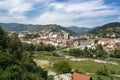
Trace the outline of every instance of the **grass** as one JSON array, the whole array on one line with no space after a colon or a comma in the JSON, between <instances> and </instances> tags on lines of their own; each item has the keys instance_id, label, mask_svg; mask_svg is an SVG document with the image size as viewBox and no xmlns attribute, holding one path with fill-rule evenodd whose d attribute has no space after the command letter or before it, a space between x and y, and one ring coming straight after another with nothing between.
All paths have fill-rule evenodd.
<instances>
[{"instance_id":1,"label":"grass","mask_svg":"<svg viewBox=\"0 0 120 80\"><path fill-rule=\"evenodd\" d=\"M96 71L102 69L104 66L105 65L108 69L110 72L112 70L113 71L117 74L120 74L120 61L114 61L116 60L112 61L118 63L118 65L109 64L103 63L98 63L90 60L80 61L72 61L69 59L67 59L63 56L58 56L53 54L55 53L51 52L39 52L41 53L36 53L32 56L34 56L33 59L48 60L50 62L54 62L52 63L62 60L68 61L71 65L72 67L72 69L76 70L74 69L79 69L81 73L82 72L94 73L98 72ZM111 80L110 77L106 76L108 77L104 76L100 76L99 74L100 78L102 78L102 80ZM98 76L98 75L94 74L93 76L93 74L91 75L93 78L93 80L97 80ZM49 71L53 70L49 65L47 68L47 70L51 70ZM114 77L115 80L120 80L120 78Z\"/></svg>"},{"instance_id":2,"label":"grass","mask_svg":"<svg viewBox=\"0 0 120 80\"><path fill-rule=\"evenodd\" d=\"M110 76L106 76L94 75L90 75L92 78L94 80L120 80L120 78L116 77L112 77L112 79L111 78ZM98 79L98 77L100 78L102 79Z\"/></svg>"},{"instance_id":3,"label":"grass","mask_svg":"<svg viewBox=\"0 0 120 80\"><path fill-rule=\"evenodd\" d=\"M72 68L77 69L79 69L83 72L88 72L93 73L98 72L96 71L104 67L104 66L108 66L106 67L110 70L115 70L113 71L117 72L118 75L120 71L120 64L118 65L109 64L103 63L98 63L93 61L89 61L87 60L85 61L70 61L70 62L72 66Z\"/></svg>"}]
</instances>

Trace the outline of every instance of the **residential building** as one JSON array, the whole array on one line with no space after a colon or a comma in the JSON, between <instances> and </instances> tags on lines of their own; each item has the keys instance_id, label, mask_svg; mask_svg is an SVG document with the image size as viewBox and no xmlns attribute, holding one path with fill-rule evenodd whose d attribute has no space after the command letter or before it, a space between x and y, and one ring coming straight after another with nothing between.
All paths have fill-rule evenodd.
<instances>
[{"instance_id":1,"label":"residential building","mask_svg":"<svg viewBox=\"0 0 120 80\"><path fill-rule=\"evenodd\" d=\"M72 80L91 80L93 79L89 76L85 74L75 73L73 73L72 76Z\"/></svg>"}]
</instances>

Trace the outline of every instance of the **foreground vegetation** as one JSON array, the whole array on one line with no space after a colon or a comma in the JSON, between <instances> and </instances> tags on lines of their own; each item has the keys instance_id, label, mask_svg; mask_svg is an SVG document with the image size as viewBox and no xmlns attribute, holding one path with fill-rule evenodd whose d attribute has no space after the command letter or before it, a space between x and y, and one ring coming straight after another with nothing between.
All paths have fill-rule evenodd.
<instances>
[{"instance_id":1,"label":"foreground vegetation","mask_svg":"<svg viewBox=\"0 0 120 80\"><path fill-rule=\"evenodd\" d=\"M33 60L30 55L32 54L28 53L24 52L24 50L22 44L19 39L18 40L17 34L14 34L9 37L1 28L0 26L0 80L47 80L47 71L44 70L40 67L36 66L36 64Z\"/></svg>"}]
</instances>

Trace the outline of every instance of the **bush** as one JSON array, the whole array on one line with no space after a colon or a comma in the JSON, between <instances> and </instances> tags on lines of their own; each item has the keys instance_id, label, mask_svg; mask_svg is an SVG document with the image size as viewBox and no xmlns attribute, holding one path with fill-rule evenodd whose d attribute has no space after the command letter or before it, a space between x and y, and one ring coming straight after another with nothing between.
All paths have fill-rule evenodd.
<instances>
[{"instance_id":1,"label":"bush","mask_svg":"<svg viewBox=\"0 0 120 80\"><path fill-rule=\"evenodd\" d=\"M105 65L102 69L97 71L98 76L99 75L108 76L110 75L110 73L106 66Z\"/></svg>"},{"instance_id":2,"label":"bush","mask_svg":"<svg viewBox=\"0 0 120 80\"><path fill-rule=\"evenodd\" d=\"M50 75L51 76L48 76L47 80L54 80L54 76Z\"/></svg>"},{"instance_id":3,"label":"bush","mask_svg":"<svg viewBox=\"0 0 120 80\"><path fill-rule=\"evenodd\" d=\"M72 69L70 64L66 61L58 61L60 62L56 62L54 65L54 68L56 72L61 74L62 73L67 73L71 72Z\"/></svg>"},{"instance_id":4,"label":"bush","mask_svg":"<svg viewBox=\"0 0 120 80\"><path fill-rule=\"evenodd\" d=\"M83 56L83 54L82 49L81 51L78 47L77 49L70 49L69 51L69 55L72 56L78 57Z\"/></svg>"}]
</instances>

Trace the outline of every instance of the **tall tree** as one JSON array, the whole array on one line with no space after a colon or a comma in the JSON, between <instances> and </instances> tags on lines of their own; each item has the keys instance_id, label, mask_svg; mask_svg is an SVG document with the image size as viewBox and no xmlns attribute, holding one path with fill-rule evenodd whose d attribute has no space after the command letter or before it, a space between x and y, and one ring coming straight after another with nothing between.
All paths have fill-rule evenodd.
<instances>
[{"instance_id":1,"label":"tall tree","mask_svg":"<svg viewBox=\"0 0 120 80\"><path fill-rule=\"evenodd\" d=\"M10 52L19 60L21 60L22 56L23 50L22 44L18 37L19 36L15 33L11 35L9 45Z\"/></svg>"},{"instance_id":2,"label":"tall tree","mask_svg":"<svg viewBox=\"0 0 120 80\"><path fill-rule=\"evenodd\" d=\"M7 41L8 43L7 39L8 41L7 37L8 38L6 34L1 27L0 25L0 46L3 48L7 48Z\"/></svg>"}]
</instances>

